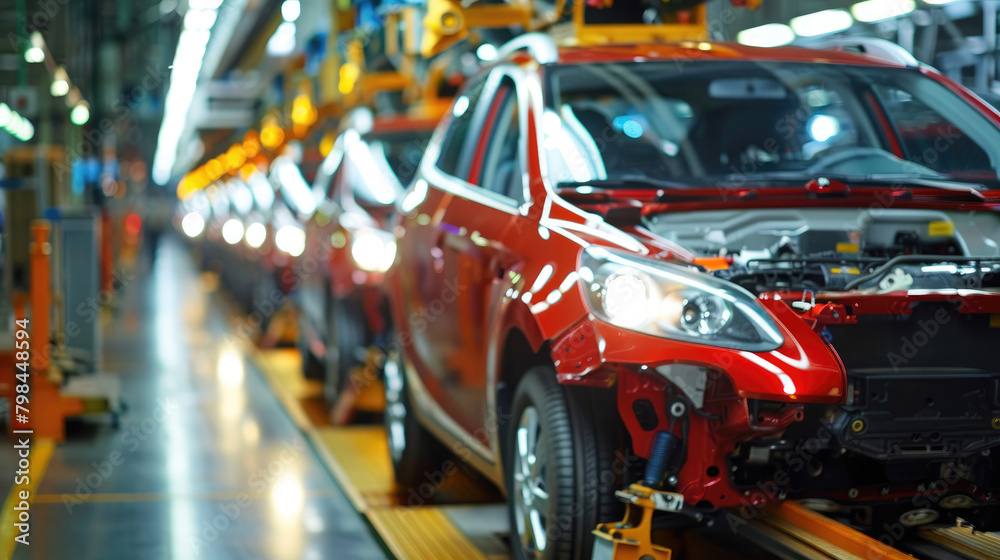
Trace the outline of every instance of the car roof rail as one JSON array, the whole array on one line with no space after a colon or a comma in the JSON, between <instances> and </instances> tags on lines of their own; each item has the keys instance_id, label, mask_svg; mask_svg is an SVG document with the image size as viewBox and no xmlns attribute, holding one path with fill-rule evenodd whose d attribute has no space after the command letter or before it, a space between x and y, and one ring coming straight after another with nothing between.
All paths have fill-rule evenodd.
<instances>
[{"instance_id":1,"label":"car roof rail","mask_svg":"<svg viewBox=\"0 0 1000 560\"><path fill-rule=\"evenodd\" d=\"M503 59L518 51L524 50L541 64L547 64L557 62L559 58L558 48L553 38L546 34L538 32L533 32L520 35L512 39L498 48L496 59Z\"/></svg>"},{"instance_id":2,"label":"car roof rail","mask_svg":"<svg viewBox=\"0 0 1000 560\"><path fill-rule=\"evenodd\" d=\"M823 50L830 50L855 53L883 62L911 67L920 67L920 62L908 51L904 47L885 39L873 37L832 37L822 41L814 47Z\"/></svg>"}]
</instances>

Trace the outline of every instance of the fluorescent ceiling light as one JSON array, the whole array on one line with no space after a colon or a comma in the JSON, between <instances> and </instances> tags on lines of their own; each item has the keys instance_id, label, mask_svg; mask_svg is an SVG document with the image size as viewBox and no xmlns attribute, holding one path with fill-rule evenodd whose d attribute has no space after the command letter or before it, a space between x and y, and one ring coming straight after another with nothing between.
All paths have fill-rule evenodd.
<instances>
[{"instance_id":1,"label":"fluorescent ceiling light","mask_svg":"<svg viewBox=\"0 0 1000 560\"><path fill-rule=\"evenodd\" d=\"M294 23L286 21L281 23L267 42L266 49L268 54L275 57L280 57L288 55L294 51L296 44L296 28Z\"/></svg>"},{"instance_id":2,"label":"fluorescent ceiling light","mask_svg":"<svg viewBox=\"0 0 1000 560\"><path fill-rule=\"evenodd\" d=\"M205 225L204 219L198 214L194 212L190 212L184 216L181 223L181 227L185 234L192 238L196 237L202 233Z\"/></svg>"},{"instance_id":3,"label":"fluorescent ceiling light","mask_svg":"<svg viewBox=\"0 0 1000 560\"><path fill-rule=\"evenodd\" d=\"M287 22L293 22L297 20L300 15L301 9L299 0L286 0L282 3L281 10L283 19Z\"/></svg>"},{"instance_id":4,"label":"fluorescent ceiling light","mask_svg":"<svg viewBox=\"0 0 1000 560\"><path fill-rule=\"evenodd\" d=\"M477 48L476 53L479 59L487 62L495 59L497 55L497 50L495 46L488 43L484 43Z\"/></svg>"},{"instance_id":5,"label":"fluorescent ceiling light","mask_svg":"<svg viewBox=\"0 0 1000 560\"><path fill-rule=\"evenodd\" d=\"M70 91L70 87L68 75L65 69L61 65L54 70L53 81L50 87L50 92L52 96L59 97L65 96Z\"/></svg>"},{"instance_id":6,"label":"fluorescent ceiling light","mask_svg":"<svg viewBox=\"0 0 1000 560\"><path fill-rule=\"evenodd\" d=\"M264 225L258 222L255 222L246 228L245 236L246 242L253 248L258 248L263 244L266 239L266 229Z\"/></svg>"},{"instance_id":7,"label":"fluorescent ceiling light","mask_svg":"<svg viewBox=\"0 0 1000 560\"><path fill-rule=\"evenodd\" d=\"M283 158L275 162L278 179L283 190L289 200L300 214L307 215L312 215L316 208L316 203L312 196L312 192L302 175L297 165L293 163L291 159Z\"/></svg>"},{"instance_id":8,"label":"fluorescent ceiling light","mask_svg":"<svg viewBox=\"0 0 1000 560\"><path fill-rule=\"evenodd\" d=\"M796 36L792 29L788 25L777 23L772 23L740 31L737 35L737 40L740 44L757 47L775 47L789 44L794 40Z\"/></svg>"},{"instance_id":9,"label":"fluorescent ceiling light","mask_svg":"<svg viewBox=\"0 0 1000 560\"><path fill-rule=\"evenodd\" d=\"M192 30L210 30L214 24L217 17L216 11L212 10L189 10L184 19L184 28Z\"/></svg>"},{"instance_id":10,"label":"fluorescent ceiling light","mask_svg":"<svg viewBox=\"0 0 1000 560\"><path fill-rule=\"evenodd\" d=\"M89 112L89 108L86 102L82 101L71 110L70 118L74 125L84 125L89 119L90 114Z\"/></svg>"},{"instance_id":11,"label":"fluorescent ceiling light","mask_svg":"<svg viewBox=\"0 0 1000 560\"><path fill-rule=\"evenodd\" d=\"M61 80L56 80L52 82L50 88L50 92L52 96L56 97L60 97L65 96L69 92L70 88L68 82Z\"/></svg>"},{"instance_id":12,"label":"fluorescent ceiling light","mask_svg":"<svg viewBox=\"0 0 1000 560\"><path fill-rule=\"evenodd\" d=\"M45 56L44 52L41 48L32 46L26 50L24 55L26 62L31 63L39 63L45 61Z\"/></svg>"},{"instance_id":13,"label":"fluorescent ceiling light","mask_svg":"<svg viewBox=\"0 0 1000 560\"><path fill-rule=\"evenodd\" d=\"M152 178L157 184L164 185L170 180L176 160L178 146L184 129L184 125L197 87L197 83L211 30L217 18L217 10L221 4L221 0L191 0L189 4L190 11L186 14L173 61L169 87L164 104L164 113L158 137L151 173Z\"/></svg>"},{"instance_id":14,"label":"fluorescent ceiling light","mask_svg":"<svg viewBox=\"0 0 1000 560\"><path fill-rule=\"evenodd\" d=\"M791 29L799 36L810 37L843 31L851 27L854 18L845 10L839 9L829 9L793 18L790 22Z\"/></svg>"},{"instance_id":15,"label":"fluorescent ceiling light","mask_svg":"<svg viewBox=\"0 0 1000 560\"><path fill-rule=\"evenodd\" d=\"M242 240L244 235L244 226L237 218L231 218L225 222L222 228L222 235L224 240L230 245L234 245Z\"/></svg>"},{"instance_id":16,"label":"fluorescent ceiling light","mask_svg":"<svg viewBox=\"0 0 1000 560\"><path fill-rule=\"evenodd\" d=\"M30 46L25 52L25 60L29 63L39 63L45 60L44 44L44 39L39 31L33 31L30 36Z\"/></svg>"},{"instance_id":17,"label":"fluorescent ceiling light","mask_svg":"<svg viewBox=\"0 0 1000 560\"><path fill-rule=\"evenodd\" d=\"M914 11L916 7L914 0L867 0L853 5L851 9L851 12L857 21L868 23L876 22L898 17L905 15Z\"/></svg>"},{"instance_id":18,"label":"fluorescent ceiling light","mask_svg":"<svg viewBox=\"0 0 1000 560\"><path fill-rule=\"evenodd\" d=\"M14 136L23 141L28 141L33 137L34 133L34 128L31 122L26 119L23 119L20 128L16 131L13 132Z\"/></svg>"}]
</instances>

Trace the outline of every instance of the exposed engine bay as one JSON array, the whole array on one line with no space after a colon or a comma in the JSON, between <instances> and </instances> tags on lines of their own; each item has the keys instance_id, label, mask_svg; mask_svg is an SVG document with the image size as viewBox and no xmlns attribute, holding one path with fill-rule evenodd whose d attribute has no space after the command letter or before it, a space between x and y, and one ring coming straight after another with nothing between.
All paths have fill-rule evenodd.
<instances>
[{"instance_id":1,"label":"exposed engine bay","mask_svg":"<svg viewBox=\"0 0 1000 560\"><path fill-rule=\"evenodd\" d=\"M873 208L769 208L765 209L719 210L657 215L648 219L646 225L653 232L704 257L725 257L729 268L715 271L716 275L731 281L756 294L777 290L804 291L838 291L861 288L883 292L924 289L1000 288L1000 218L995 213ZM880 276L867 278L895 257L902 257Z\"/></svg>"},{"instance_id":2,"label":"exposed engine bay","mask_svg":"<svg viewBox=\"0 0 1000 560\"><path fill-rule=\"evenodd\" d=\"M729 458L730 477L735 487L753 489L763 481L779 481L781 495L810 499L827 512L841 512L862 524L902 523L911 526L971 517L984 529L1000 529L1000 510L991 496L1000 489L997 458L1000 449L1000 359L993 349L1000 340L1000 313L963 307L963 294L1000 292L1000 217L996 213L898 209L816 208L705 211L658 215L645 222L651 231L713 262L707 270L756 294L796 294L793 308L803 314L823 301L857 302L868 296L902 299L902 305L873 312L846 302L845 320L815 324L815 331L836 353L846 370L846 402L837 405L746 400L751 428L765 426L768 419L798 416L785 430L740 442ZM901 487L917 493L921 501L891 498ZM907 294L954 294L925 301L906 301ZM812 299L797 301L797 294L810 294Z\"/></svg>"}]
</instances>

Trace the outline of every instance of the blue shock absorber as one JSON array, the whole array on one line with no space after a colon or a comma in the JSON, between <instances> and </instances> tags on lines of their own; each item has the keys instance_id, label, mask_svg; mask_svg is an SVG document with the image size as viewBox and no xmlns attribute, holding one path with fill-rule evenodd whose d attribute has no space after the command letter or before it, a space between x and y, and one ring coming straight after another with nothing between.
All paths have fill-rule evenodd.
<instances>
[{"instance_id":1,"label":"blue shock absorber","mask_svg":"<svg viewBox=\"0 0 1000 560\"><path fill-rule=\"evenodd\" d=\"M667 469L674 461L681 444L681 438L669 432L660 431L655 436L649 459L647 463L643 481L644 485L651 488L659 488Z\"/></svg>"}]
</instances>

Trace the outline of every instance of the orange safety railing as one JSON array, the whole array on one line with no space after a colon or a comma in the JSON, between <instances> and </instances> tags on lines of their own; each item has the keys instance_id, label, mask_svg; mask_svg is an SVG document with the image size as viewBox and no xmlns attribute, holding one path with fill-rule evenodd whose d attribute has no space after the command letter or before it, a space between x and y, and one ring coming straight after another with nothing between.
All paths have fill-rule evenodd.
<instances>
[{"instance_id":1,"label":"orange safety railing","mask_svg":"<svg viewBox=\"0 0 1000 560\"><path fill-rule=\"evenodd\" d=\"M29 420L28 425L17 423L17 429L32 429L35 437L65 440L65 417L84 413L84 405L82 400L75 398L64 398L60 393L60 385L49 378L50 369L50 357L49 353L51 325L50 321L52 300L51 283L51 246L49 239L50 226L46 220L35 220L31 226L33 240L29 248L30 258L30 292L29 297L31 308L30 340L31 364ZM23 303L17 311L19 319L25 317Z\"/></svg>"}]
</instances>

